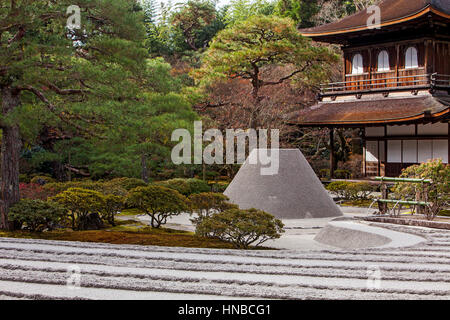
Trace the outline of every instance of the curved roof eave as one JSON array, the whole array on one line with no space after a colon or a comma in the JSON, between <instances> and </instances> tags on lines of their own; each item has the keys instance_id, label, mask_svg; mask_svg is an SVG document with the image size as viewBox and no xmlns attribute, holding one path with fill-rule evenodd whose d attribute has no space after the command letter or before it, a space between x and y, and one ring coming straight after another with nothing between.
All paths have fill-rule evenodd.
<instances>
[{"instance_id":1,"label":"curved roof eave","mask_svg":"<svg viewBox=\"0 0 450 320\"><path fill-rule=\"evenodd\" d=\"M412 123L423 120L432 121L437 121L445 119L450 113L450 109L445 110L431 115L431 117L427 116L426 112L404 118L387 119L356 121L358 120L350 121L344 121L346 120L339 121L309 122L292 122L292 125L302 126L309 127L316 127L339 126L369 126L389 124L397 124Z\"/></svg>"},{"instance_id":2,"label":"curved roof eave","mask_svg":"<svg viewBox=\"0 0 450 320\"><path fill-rule=\"evenodd\" d=\"M300 30L300 33L305 36L312 37L329 36L374 29L364 23L369 17L367 12L361 11L353 15L333 23L328 24L312 28L304 29ZM379 27L383 27L397 24L413 20L421 17L430 12L445 18L450 19L450 8L442 7L448 4L436 6L433 1L429 1L426 6L411 9L412 11L400 16L396 16L390 17L380 23ZM389 3L391 1L384 1L381 5ZM395 4L405 2L401 0ZM382 8L382 12L384 12L384 8ZM392 13L387 15L392 15Z\"/></svg>"}]
</instances>

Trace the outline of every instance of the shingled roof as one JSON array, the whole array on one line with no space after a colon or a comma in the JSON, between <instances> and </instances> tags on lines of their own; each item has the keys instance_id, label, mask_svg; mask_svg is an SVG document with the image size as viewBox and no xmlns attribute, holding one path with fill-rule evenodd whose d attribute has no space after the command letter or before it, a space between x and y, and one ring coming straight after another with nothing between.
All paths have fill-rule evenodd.
<instances>
[{"instance_id":1,"label":"shingled roof","mask_svg":"<svg viewBox=\"0 0 450 320\"><path fill-rule=\"evenodd\" d=\"M320 102L313 106L290 115L290 122L302 126L360 126L382 124L400 124L427 121L436 121L448 118L450 107L450 98L444 96L440 97L426 96L421 97L403 98L390 98L372 99L343 102Z\"/></svg>"},{"instance_id":2,"label":"shingled roof","mask_svg":"<svg viewBox=\"0 0 450 320\"><path fill-rule=\"evenodd\" d=\"M409 21L420 17L430 12L437 14L446 18L450 18L450 0L386 0L379 4L381 12L381 27ZM300 30L303 36L314 37L327 36L352 32L368 30L367 22L371 15L366 9L336 22L315 27Z\"/></svg>"}]
</instances>

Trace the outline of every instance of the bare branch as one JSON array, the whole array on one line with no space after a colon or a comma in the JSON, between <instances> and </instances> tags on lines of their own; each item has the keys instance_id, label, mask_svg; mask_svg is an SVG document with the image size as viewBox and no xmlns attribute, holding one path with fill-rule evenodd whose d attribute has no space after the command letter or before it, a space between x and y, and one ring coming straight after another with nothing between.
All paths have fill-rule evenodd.
<instances>
[{"instance_id":1,"label":"bare branch","mask_svg":"<svg viewBox=\"0 0 450 320\"><path fill-rule=\"evenodd\" d=\"M49 88L58 94L63 95L70 95L87 93L88 91L80 89L61 89L55 85L51 83L48 83Z\"/></svg>"},{"instance_id":2,"label":"bare branch","mask_svg":"<svg viewBox=\"0 0 450 320\"><path fill-rule=\"evenodd\" d=\"M261 81L261 86L274 85L280 84L287 80L291 79L293 77L297 74L302 72L307 69L310 65L310 62L308 62L303 68L296 70L290 74L284 77L279 79L278 81L269 82Z\"/></svg>"}]
</instances>

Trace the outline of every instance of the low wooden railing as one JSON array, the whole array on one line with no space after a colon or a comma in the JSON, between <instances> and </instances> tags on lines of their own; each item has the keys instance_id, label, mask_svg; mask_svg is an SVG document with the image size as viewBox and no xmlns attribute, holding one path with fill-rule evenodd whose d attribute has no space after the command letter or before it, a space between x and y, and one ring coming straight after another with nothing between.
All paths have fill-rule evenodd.
<instances>
[{"instance_id":1,"label":"low wooden railing","mask_svg":"<svg viewBox=\"0 0 450 320\"><path fill-rule=\"evenodd\" d=\"M391 215L395 215L399 216L403 205L413 206L413 212L421 213L426 212L432 204L428 202L427 189L425 186L421 192L416 192L415 199L413 200L389 199L388 191L389 189L386 183L399 183L397 182L406 183L421 184L424 186L432 185L433 181L429 179L403 178L391 177L381 177L375 177L375 181L380 181L381 199L375 199L368 209L376 202L378 203L380 214L384 214L388 213ZM389 204L395 205L390 209Z\"/></svg>"},{"instance_id":2,"label":"low wooden railing","mask_svg":"<svg viewBox=\"0 0 450 320\"><path fill-rule=\"evenodd\" d=\"M330 83L321 85L321 96L327 96L340 95L345 94L362 92L383 91L389 91L397 89L407 89L432 88L439 88L450 89L450 75L432 74L417 74L417 70L415 70L415 74L409 70L400 70L398 76L388 76L395 73L395 71L389 72L355 75L347 75L347 81Z\"/></svg>"}]
</instances>

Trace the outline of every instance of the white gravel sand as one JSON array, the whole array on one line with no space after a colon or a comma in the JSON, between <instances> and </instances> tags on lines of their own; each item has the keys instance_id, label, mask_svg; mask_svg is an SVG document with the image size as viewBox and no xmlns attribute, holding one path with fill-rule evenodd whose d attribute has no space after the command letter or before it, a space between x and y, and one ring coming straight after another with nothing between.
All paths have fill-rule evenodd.
<instances>
[{"instance_id":1,"label":"white gravel sand","mask_svg":"<svg viewBox=\"0 0 450 320\"><path fill-rule=\"evenodd\" d=\"M64 299L209 299L225 298L326 299L450 299L450 231L389 225L386 233L410 233L411 238L420 237L426 241L412 243L407 247L388 246L381 248L349 250L338 249L257 251L179 248L36 240L0 238L0 299L49 299L57 298ZM70 275L67 270L75 265L80 271L80 289L71 289L66 285Z\"/></svg>"}]
</instances>

